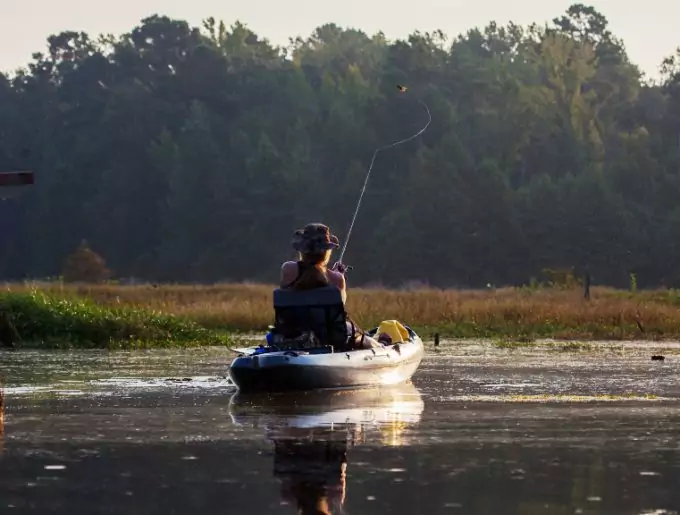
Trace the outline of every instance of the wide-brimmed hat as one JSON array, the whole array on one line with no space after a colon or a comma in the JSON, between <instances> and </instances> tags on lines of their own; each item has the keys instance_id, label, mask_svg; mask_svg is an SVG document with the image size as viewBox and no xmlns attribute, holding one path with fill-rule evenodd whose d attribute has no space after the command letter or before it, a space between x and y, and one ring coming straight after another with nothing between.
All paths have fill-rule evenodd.
<instances>
[{"instance_id":1,"label":"wide-brimmed hat","mask_svg":"<svg viewBox=\"0 0 680 515\"><path fill-rule=\"evenodd\" d=\"M294 249L302 253L309 253L322 252L331 249L339 248L339 240L335 235L331 234L330 230L326 225L319 223L311 223L306 225L303 229L299 229L295 231L292 243Z\"/></svg>"}]
</instances>

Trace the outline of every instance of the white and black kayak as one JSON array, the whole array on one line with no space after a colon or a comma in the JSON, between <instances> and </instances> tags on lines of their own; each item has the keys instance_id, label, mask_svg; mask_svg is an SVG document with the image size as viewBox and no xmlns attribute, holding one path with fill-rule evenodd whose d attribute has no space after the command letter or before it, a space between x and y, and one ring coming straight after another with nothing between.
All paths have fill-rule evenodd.
<instances>
[{"instance_id":1,"label":"white and black kayak","mask_svg":"<svg viewBox=\"0 0 680 515\"><path fill-rule=\"evenodd\" d=\"M315 353L299 350L290 350L255 353L259 348L249 349L248 355L244 354L234 359L228 371L230 378L241 392L303 390L393 385L409 380L417 370L423 358L424 348L422 340L413 332L410 340L381 348L340 352Z\"/></svg>"},{"instance_id":2,"label":"white and black kayak","mask_svg":"<svg viewBox=\"0 0 680 515\"><path fill-rule=\"evenodd\" d=\"M273 337L268 339L268 344L244 349L233 349L241 354L233 360L228 371L229 376L241 392L274 392L395 385L409 380L420 366L424 353L423 341L412 329L393 320L384 322L378 327L366 333L370 336L387 333L389 343L377 348L352 350L346 347L347 331L344 307L338 290L333 287L301 292L278 290L274 291L274 305L277 317ZM314 319L321 321L315 325L308 321ZM305 331L310 326L314 331Z\"/></svg>"}]
</instances>

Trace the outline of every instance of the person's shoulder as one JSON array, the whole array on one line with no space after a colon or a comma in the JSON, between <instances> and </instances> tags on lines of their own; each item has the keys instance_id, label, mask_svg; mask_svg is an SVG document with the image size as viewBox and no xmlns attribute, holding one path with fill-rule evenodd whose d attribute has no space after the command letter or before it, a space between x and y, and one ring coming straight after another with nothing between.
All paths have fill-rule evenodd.
<instances>
[{"instance_id":1,"label":"person's shoulder","mask_svg":"<svg viewBox=\"0 0 680 515\"><path fill-rule=\"evenodd\" d=\"M281 285L286 285L293 281L297 275L297 263L293 261L287 261L282 264L280 272L281 280Z\"/></svg>"},{"instance_id":2,"label":"person's shoulder","mask_svg":"<svg viewBox=\"0 0 680 515\"><path fill-rule=\"evenodd\" d=\"M294 261L285 261L281 266L281 273L284 274L297 274L298 268L298 263Z\"/></svg>"}]
</instances>

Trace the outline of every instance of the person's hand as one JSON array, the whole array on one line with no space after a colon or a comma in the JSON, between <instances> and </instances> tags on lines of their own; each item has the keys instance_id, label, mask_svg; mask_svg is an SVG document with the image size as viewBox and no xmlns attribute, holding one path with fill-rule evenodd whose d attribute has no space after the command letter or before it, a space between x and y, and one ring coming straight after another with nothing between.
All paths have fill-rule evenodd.
<instances>
[{"instance_id":1,"label":"person's hand","mask_svg":"<svg viewBox=\"0 0 680 515\"><path fill-rule=\"evenodd\" d=\"M331 269L340 273L344 275L345 272L347 271L349 267L340 262L336 262L332 267Z\"/></svg>"}]
</instances>

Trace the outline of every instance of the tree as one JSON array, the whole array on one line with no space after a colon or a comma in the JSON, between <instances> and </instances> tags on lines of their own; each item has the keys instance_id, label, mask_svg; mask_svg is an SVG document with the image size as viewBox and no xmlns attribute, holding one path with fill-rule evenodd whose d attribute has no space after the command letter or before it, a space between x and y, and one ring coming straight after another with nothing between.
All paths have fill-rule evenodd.
<instances>
[{"instance_id":1,"label":"tree","mask_svg":"<svg viewBox=\"0 0 680 515\"><path fill-rule=\"evenodd\" d=\"M66 282L75 282L98 283L106 281L111 277L111 273L106 266L104 259L90 248L84 239L76 250L72 254L68 256L64 264L63 271L63 277Z\"/></svg>"}]
</instances>

